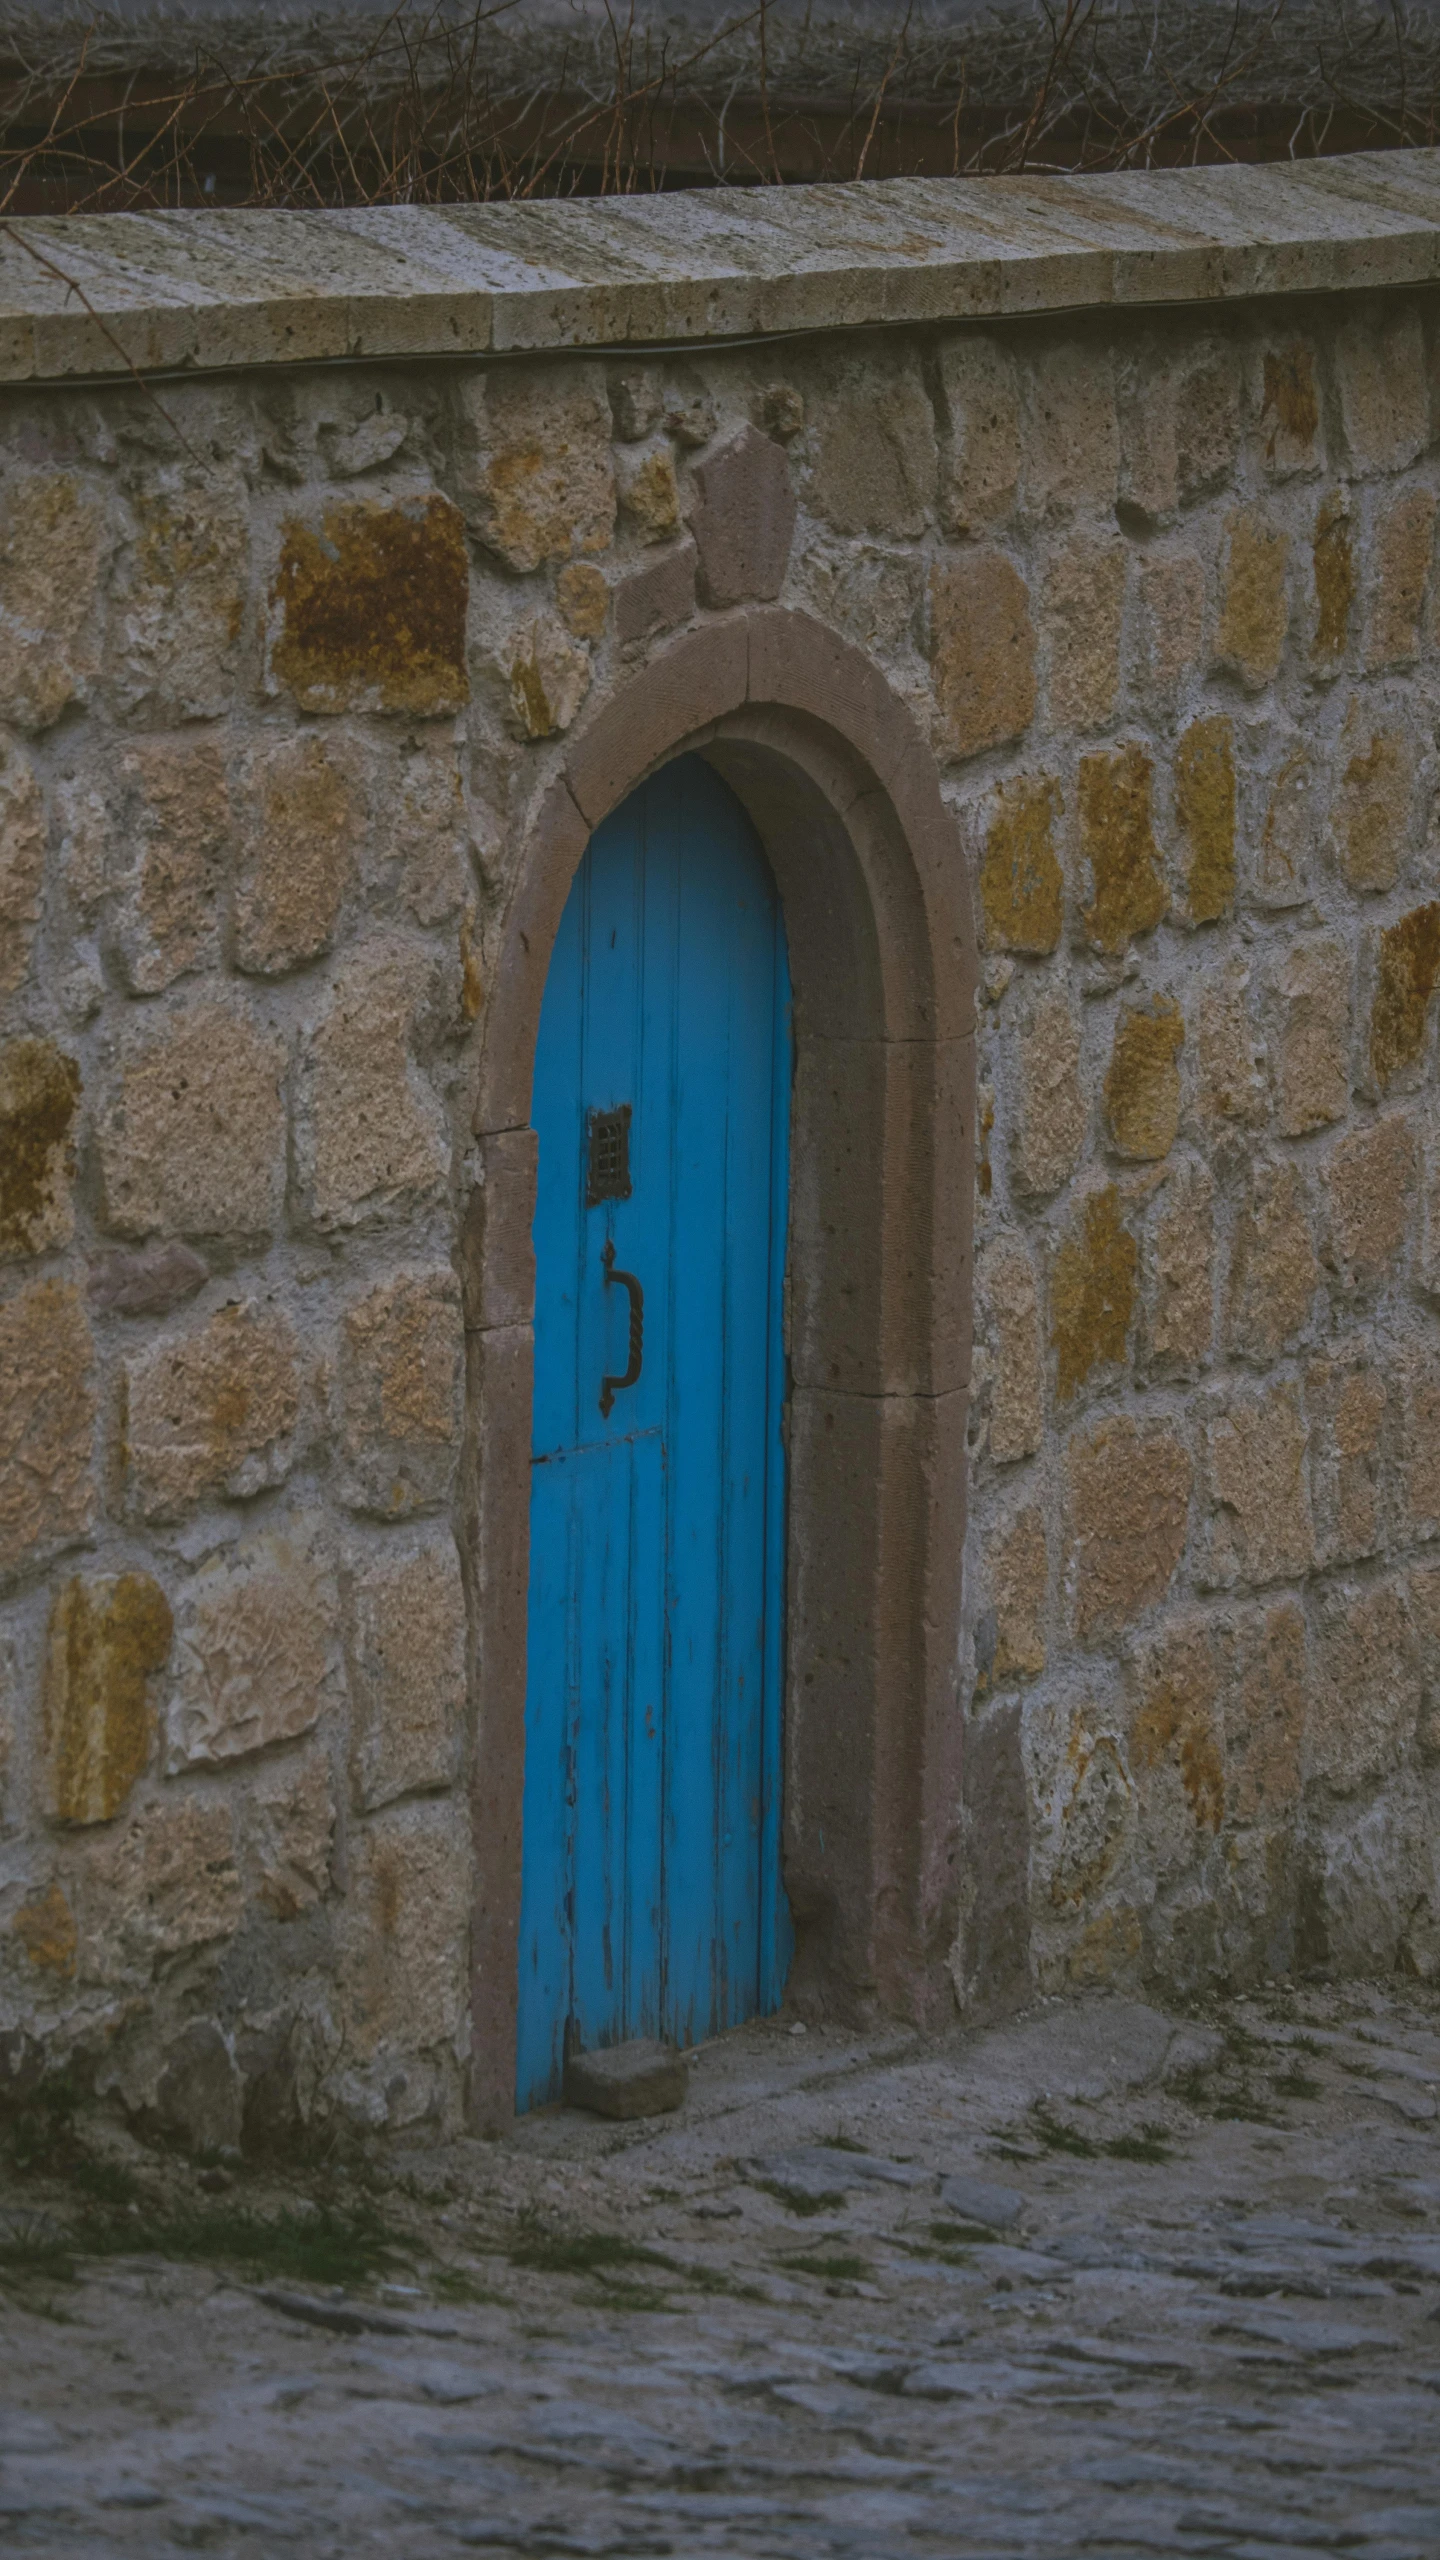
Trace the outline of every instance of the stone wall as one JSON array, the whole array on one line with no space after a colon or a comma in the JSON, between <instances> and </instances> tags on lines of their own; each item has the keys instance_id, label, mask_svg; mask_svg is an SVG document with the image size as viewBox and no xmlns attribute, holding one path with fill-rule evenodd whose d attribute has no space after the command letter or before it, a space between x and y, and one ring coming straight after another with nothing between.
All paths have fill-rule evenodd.
<instances>
[{"instance_id":1,"label":"stone wall","mask_svg":"<svg viewBox=\"0 0 1440 2560\"><path fill-rule=\"evenodd\" d=\"M6 393L0 423L0 1860L0 2063L13 2080L74 2052L107 2088L195 2140L283 2137L317 2114L372 2124L454 2120L466 2077L475 1589L462 1574L463 1247L474 1049L524 821L584 705L635 680L665 636L752 593L719 462L747 432L799 508L782 593L864 648L931 738L970 864L984 947L973 1476L962 1647L967 1769L957 1997L971 2011L1068 1983L1123 1979L1183 1992L1302 1965L1439 1971L1440 1164L1430 1000L1440 966L1432 582L1438 385L1429 301L1404 294L882 334L651 359L265 372L211 384Z\"/></svg>"}]
</instances>

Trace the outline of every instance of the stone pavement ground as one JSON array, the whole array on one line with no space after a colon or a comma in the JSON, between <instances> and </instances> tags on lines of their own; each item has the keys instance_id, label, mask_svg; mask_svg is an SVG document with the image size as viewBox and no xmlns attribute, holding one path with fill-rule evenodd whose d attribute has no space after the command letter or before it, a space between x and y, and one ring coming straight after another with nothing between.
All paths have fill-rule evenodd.
<instances>
[{"instance_id":1,"label":"stone pavement ground","mask_svg":"<svg viewBox=\"0 0 1440 2560\"><path fill-rule=\"evenodd\" d=\"M1017 2023L935 2044L758 2026L699 2052L681 2114L622 2128L555 2108L498 2143L463 2142L288 2180L179 2162L85 2118L11 2141L0 2189L0 2547L18 2554L360 2554L731 2555L886 2560L892 2555L1211 2554L1246 2560L1341 2552L1398 2560L1440 2549L1440 2000L1393 1987L1267 1993L1181 2019L1112 1998L1040 2006Z\"/></svg>"}]
</instances>

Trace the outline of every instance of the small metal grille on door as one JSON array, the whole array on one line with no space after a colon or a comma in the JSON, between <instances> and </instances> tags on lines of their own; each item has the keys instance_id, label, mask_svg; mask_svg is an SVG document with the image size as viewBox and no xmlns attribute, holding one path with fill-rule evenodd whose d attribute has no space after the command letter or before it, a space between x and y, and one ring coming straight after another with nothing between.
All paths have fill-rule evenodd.
<instances>
[{"instance_id":1,"label":"small metal grille on door","mask_svg":"<svg viewBox=\"0 0 1440 2560\"><path fill-rule=\"evenodd\" d=\"M587 1206L594 1206L606 1200L628 1200L632 1190L629 1162L630 1104L609 1111L591 1110L587 1116Z\"/></svg>"}]
</instances>

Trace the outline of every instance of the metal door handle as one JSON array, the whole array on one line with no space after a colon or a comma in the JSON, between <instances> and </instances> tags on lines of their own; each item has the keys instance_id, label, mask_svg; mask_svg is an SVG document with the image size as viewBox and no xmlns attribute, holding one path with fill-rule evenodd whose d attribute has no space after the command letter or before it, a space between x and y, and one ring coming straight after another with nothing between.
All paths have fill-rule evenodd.
<instances>
[{"instance_id":1,"label":"metal door handle","mask_svg":"<svg viewBox=\"0 0 1440 2560\"><path fill-rule=\"evenodd\" d=\"M602 1255L605 1284L622 1284L629 1294L629 1326L628 1365L623 1375L603 1377L599 1402L601 1414L608 1418L617 1392L632 1387L640 1379L643 1353L643 1287L636 1275L614 1268L614 1243L607 1240Z\"/></svg>"}]
</instances>

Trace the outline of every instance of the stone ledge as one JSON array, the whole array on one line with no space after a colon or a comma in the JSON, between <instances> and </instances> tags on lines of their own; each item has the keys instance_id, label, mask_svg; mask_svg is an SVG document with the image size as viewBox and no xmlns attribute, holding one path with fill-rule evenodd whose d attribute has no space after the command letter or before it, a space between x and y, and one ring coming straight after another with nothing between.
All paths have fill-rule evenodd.
<instances>
[{"instance_id":1,"label":"stone ledge","mask_svg":"<svg viewBox=\"0 0 1440 2560\"><path fill-rule=\"evenodd\" d=\"M812 331L1412 285L1440 275L1440 149L1416 149L1283 164L1046 178L926 179L471 207L133 214L19 219L0 232L0 381L42 383L145 372L198 373L300 362L434 358L705 343Z\"/></svg>"}]
</instances>

